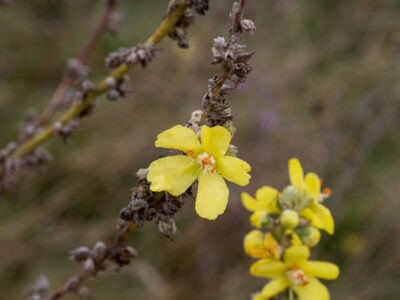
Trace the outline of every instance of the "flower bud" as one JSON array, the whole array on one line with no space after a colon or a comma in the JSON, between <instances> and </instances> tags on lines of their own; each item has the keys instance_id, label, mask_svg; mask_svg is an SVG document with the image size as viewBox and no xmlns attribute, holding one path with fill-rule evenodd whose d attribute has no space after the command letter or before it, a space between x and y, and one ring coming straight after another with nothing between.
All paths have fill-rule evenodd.
<instances>
[{"instance_id":1,"label":"flower bud","mask_svg":"<svg viewBox=\"0 0 400 300\"><path fill-rule=\"evenodd\" d=\"M270 219L267 212L263 210L257 210L251 215L250 220L251 223L254 227L259 228L266 227L270 221Z\"/></svg>"},{"instance_id":2,"label":"flower bud","mask_svg":"<svg viewBox=\"0 0 400 300\"><path fill-rule=\"evenodd\" d=\"M290 204L294 202L298 196L298 191L292 186L288 186L283 190L283 194L284 202Z\"/></svg>"},{"instance_id":3,"label":"flower bud","mask_svg":"<svg viewBox=\"0 0 400 300\"><path fill-rule=\"evenodd\" d=\"M253 21L248 19L242 19L240 23L243 30L248 32L253 35L256 29L255 25Z\"/></svg>"},{"instance_id":4,"label":"flower bud","mask_svg":"<svg viewBox=\"0 0 400 300\"><path fill-rule=\"evenodd\" d=\"M318 244L321 235L319 230L314 227L306 227L308 234L304 236L302 236L302 240L305 245L311 247L312 247Z\"/></svg>"},{"instance_id":5,"label":"flower bud","mask_svg":"<svg viewBox=\"0 0 400 300\"><path fill-rule=\"evenodd\" d=\"M299 217L297 213L295 211L287 209L288 210L284 210L281 216L281 223L284 227L289 228L293 228L297 226L299 222Z\"/></svg>"},{"instance_id":6,"label":"flower bud","mask_svg":"<svg viewBox=\"0 0 400 300\"><path fill-rule=\"evenodd\" d=\"M244 249L247 254L251 256L253 256L254 249L258 249L258 248L262 247L264 240L264 236L262 232L258 230L253 230L247 234L244 239Z\"/></svg>"}]
</instances>

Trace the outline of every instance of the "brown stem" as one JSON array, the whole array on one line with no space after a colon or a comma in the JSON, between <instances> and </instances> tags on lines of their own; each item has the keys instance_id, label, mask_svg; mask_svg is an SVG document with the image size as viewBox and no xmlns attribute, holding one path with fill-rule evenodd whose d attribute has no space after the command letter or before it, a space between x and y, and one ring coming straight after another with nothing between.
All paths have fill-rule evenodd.
<instances>
[{"instance_id":1,"label":"brown stem","mask_svg":"<svg viewBox=\"0 0 400 300\"><path fill-rule=\"evenodd\" d=\"M98 272L102 271L103 264L106 260L110 259L112 254L119 246L123 245L130 236L137 226L134 222L131 222L125 226L117 235L114 239L109 245L108 249L109 254L102 259L101 261L97 262L96 267L92 271L82 270L78 274L73 276L62 286L53 294L46 298L46 300L53 300L58 299L62 297L66 294L76 290L84 281L91 277L95 276ZM72 285L75 289L71 288Z\"/></svg>"},{"instance_id":2,"label":"brown stem","mask_svg":"<svg viewBox=\"0 0 400 300\"><path fill-rule=\"evenodd\" d=\"M60 82L51 98L49 105L45 109L39 119L36 125L37 128L45 125L51 119L60 103L64 97L69 88L72 84L76 78L76 74L72 72L67 72L63 77L62 81ZM93 50L97 42L106 30L109 19L112 12L117 3L117 0L112 0L107 2L106 9L103 14L96 27L89 39L77 57L81 64L85 65L90 54Z\"/></svg>"},{"instance_id":3,"label":"brown stem","mask_svg":"<svg viewBox=\"0 0 400 300\"><path fill-rule=\"evenodd\" d=\"M95 90L87 95L83 100L82 103L76 103L72 106L52 124L48 125L45 129L28 140L18 147L13 154L12 157L16 158L20 158L26 155L41 144L54 136L54 124L59 123L64 124L70 120L78 116L86 109L102 94L106 91L106 78L112 77L118 80L137 64L129 64L124 63L114 70L96 86ZM181 0L163 21L153 34L149 37L145 43L146 45L159 43L174 27L183 15L185 11L189 6L185 0ZM3 170L0 166L0 178L2 174Z\"/></svg>"}]
</instances>

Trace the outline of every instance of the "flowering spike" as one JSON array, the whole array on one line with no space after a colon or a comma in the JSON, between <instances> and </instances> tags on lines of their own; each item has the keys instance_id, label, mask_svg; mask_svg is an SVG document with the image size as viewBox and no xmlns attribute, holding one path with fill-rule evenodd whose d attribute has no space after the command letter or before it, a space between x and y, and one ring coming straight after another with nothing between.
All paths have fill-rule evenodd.
<instances>
[{"instance_id":1,"label":"flowering spike","mask_svg":"<svg viewBox=\"0 0 400 300\"><path fill-rule=\"evenodd\" d=\"M309 261L310 252L308 247L315 246L319 242L321 233L317 228L325 230L329 233L333 233L333 220L329 210L320 203L331 194L330 188L324 188L321 193L322 180L314 173L307 173L305 176L300 162L293 157L289 162L289 173L291 185L284 188L281 192L265 186L257 191L255 199L246 193L242 193L242 201L247 210L254 212L250 218L250 222L254 227L267 230L267 234L260 230L254 230L247 234L244 240L245 252L254 258L260 259L251 266L250 273L255 276L266 277L271 279L260 292L253 296L253 300L266 300L288 289L295 292L297 299L302 300L316 299L321 300L329 300L329 292L323 284L316 278L329 279L336 279L340 273L337 266L327 262ZM279 255L274 255L273 249L279 249ZM275 244L270 242L275 240Z\"/></svg>"}]
</instances>

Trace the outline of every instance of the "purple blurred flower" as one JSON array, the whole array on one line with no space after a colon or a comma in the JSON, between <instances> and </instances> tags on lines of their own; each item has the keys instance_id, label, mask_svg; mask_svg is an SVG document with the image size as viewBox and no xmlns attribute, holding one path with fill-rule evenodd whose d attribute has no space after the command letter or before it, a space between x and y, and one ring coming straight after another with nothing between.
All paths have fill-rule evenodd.
<instances>
[{"instance_id":1,"label":"purple blurred flower","mask_svg":"<svg viewBox=\"0 0 400 300\"><path fill-rule=\"evenodd\" d=\"M277 126L279 122L279 117L276 112L270 111L263 111L259 113L258 118L258 122L261 129L265 131L273 131Z\"/></svg>"}]
</instances>

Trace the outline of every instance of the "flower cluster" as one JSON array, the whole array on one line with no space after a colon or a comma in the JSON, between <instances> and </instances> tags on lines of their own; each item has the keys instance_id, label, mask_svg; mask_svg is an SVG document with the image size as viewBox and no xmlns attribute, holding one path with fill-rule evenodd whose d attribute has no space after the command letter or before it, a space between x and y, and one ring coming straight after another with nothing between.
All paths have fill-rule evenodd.
<instances>
[{"instance_id":1,"label":"flower cluster","mask_svg":"<svg viewBox=\"0 0 400 300\"><path fill-rule=\"evenodd\" d=\"M174 196L178 196L182 194L198 179L198 189L195 208L199 216L212 220L216 218L225 211L228 201L229 191L224 178L241 186L244 186L248 184L250 177L248 173L251 169L249 165L244 161L234 156L227 150L230 148L231 134L227 129L221 126L209 127L204 124L199 132L200 138L192 129L179 125L159 134L155 144L157 147L161 147L179 150L184 154L173 156L168 156L154 161L149 167L147 179L151 184L150 189L155 192L166 191Z\"/></svg>"},{"instance_id":2,"label":"flower cluster","mask_svg":"<svg viewBox=\"0 0 400 300\"><path fill-rule=\"evenodd\" d=\"M323 204L324 200L329 197L331 192L329 188L325 188L321 191L322 180L314 173L309 173L305 176L300 162L293 157L289 162L289 171L290 185L284 188L282 192L268 186L258 189L254 198L246 193L242 193L242 202L246 209L252 212L250 219L251 224L257 228L246 235L244 239L244 249L248 255L259 260L251 266L250 273L254 276L265 277L271 279L260 292L254 296L253 300L269 299L277 294L287 290L291 300L294 292L300 300L330 300L328 289L316 278L329 279L336 279L340 272L336 265L326 262L312 261L308 260L310 253L309 248L318 244L320 237L320 230L324 230L330 234L334 233L334 223L331 213ZM259 229L265 229L265 233Z\"/></svg>"}]
</instances>

